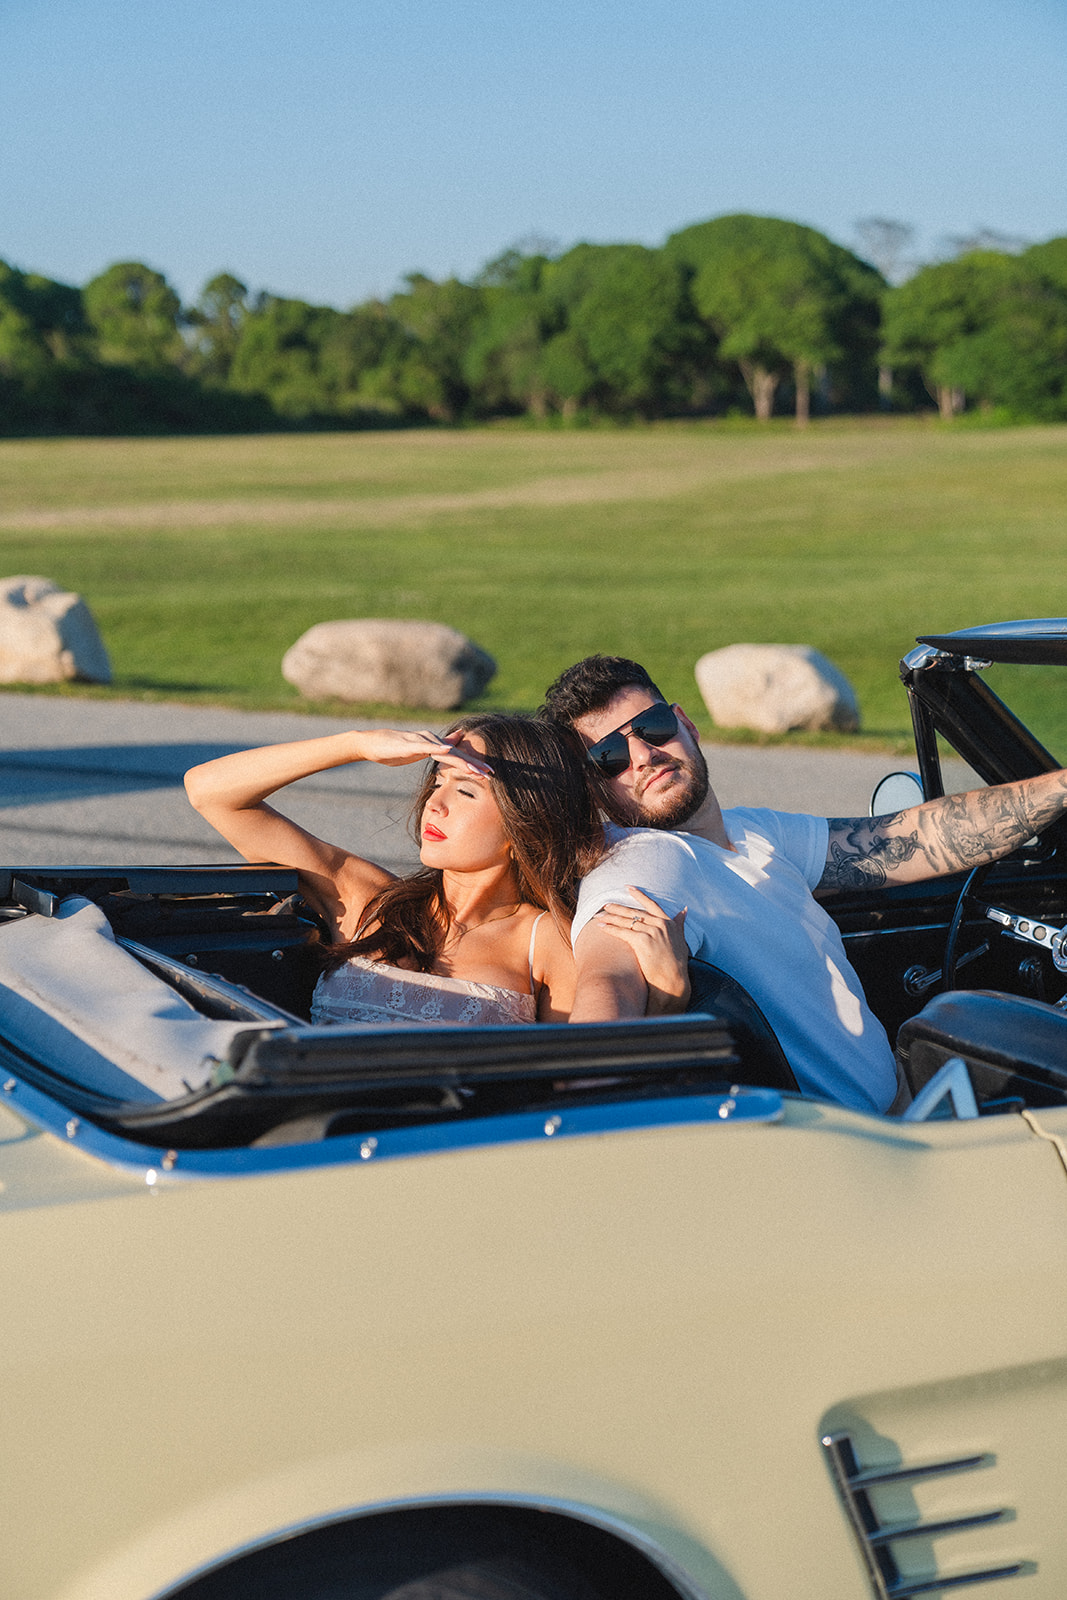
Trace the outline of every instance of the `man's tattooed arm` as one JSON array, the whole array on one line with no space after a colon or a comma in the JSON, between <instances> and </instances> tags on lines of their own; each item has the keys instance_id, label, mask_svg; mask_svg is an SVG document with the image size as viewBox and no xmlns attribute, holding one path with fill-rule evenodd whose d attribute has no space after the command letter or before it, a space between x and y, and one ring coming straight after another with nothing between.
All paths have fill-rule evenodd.
<instances>
[{"instance_id":1,"label":"man's tattooed arm","mask_svg":"<svg viewBox=\"0 0 1067 1600\"><path fill-rule=\"evenodd\" d=\"M874 818L829 818L829 842L826 866L819 887L852 889L915 881L969 869L1009 853L1067 812L1067 771L1061 770L1018 782L936 799L894 815Z\"/></svg>"},{"instance_id":2,"label":"man's tattooed arm","mask_svg":"<svg viewBox=\"0 0 1067 1600\"><path fill-rule=\"evenodd\" d=\"M915 812L904 812L878 818L829 818L829 843L826 865L819 887L858 889L879 887L889 882L905 881L903 871L920 850L918 831L913 827L909 833L903 825ZM926 875L908 873L908 877Z\"/></svg>"}]
</instances>

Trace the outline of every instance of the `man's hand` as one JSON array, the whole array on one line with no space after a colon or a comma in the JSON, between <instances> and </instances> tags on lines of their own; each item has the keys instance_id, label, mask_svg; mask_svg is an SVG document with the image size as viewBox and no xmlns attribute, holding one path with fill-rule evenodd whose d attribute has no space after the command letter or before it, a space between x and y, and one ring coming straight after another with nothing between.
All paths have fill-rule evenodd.
<instances>
[{"instance_id":1,"label":"man's hand","mask_svg":"<svg viewBox=\"0 0 1067 1600\"><path fill-rule=\"evenodd\" d=\"M829 818L828 855L819 888L858 889L918 881L966 870L1007 855L1067 812L1067 771L1061 770L1013 783L942 797L893 815L874 818Z\"/></svg>"}]
</instances>

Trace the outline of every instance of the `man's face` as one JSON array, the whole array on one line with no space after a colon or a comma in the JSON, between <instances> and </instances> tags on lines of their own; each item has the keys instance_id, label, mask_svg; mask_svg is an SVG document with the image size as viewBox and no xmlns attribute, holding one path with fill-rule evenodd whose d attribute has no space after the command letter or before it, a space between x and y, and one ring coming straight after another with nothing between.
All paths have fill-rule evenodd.
<instances>
[{"instance_id":1,"label":"man's face","mask_svg":"<svg viewBox=\"0 0 1067 1600\"><path fill-rule=\"evenodd\" d=\"M709 791L708 773L693 724L676 708L679 726L675 736L660 746L650 744L629 730L625 734L631 764L617 777L599 779L597 786L604 808L620 823L670 830L682 826L701 806ZM605 707L577 719L575 728L587 749L613 731L625 729L657 700L649 690L635 686L621 690Z\"/></svg>"}]
</instances>

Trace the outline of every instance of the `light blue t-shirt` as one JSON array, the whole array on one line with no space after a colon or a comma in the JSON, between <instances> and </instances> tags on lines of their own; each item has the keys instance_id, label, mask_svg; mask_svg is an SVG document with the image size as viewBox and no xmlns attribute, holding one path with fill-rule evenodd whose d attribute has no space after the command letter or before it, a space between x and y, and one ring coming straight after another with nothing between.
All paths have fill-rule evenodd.
<instances>
[{"instance_id":1,"label":"light blue t-shirt","mask_svg":"<svg viewBox=\"0 0 1067 1600\"><path fill-rule=\"evenodd\" d=\"M836 925L811 894L825 870L829 828L826 818L739 807L722 813L732 852L695 835L647 829L608 828L609 855L582 883L571 937L575 941L590 918L608 902L631 903L625 885L631 884L653 897L670 915L687 906L686 936L691 955L720 967L748 990L770 1023L803 1091L863 1111L885 1111L898 1091L894 1059L885 1031L869 1009Z\"/></svg>"}]
</instances>

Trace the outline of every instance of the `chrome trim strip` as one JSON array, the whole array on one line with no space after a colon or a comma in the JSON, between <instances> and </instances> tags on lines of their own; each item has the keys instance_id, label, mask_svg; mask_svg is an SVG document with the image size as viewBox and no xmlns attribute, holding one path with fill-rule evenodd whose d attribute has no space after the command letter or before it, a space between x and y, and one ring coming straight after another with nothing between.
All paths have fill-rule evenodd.
<instances>
[{"instance_id":1,"label":"chrome trim strip","mask_svg":"<svg viewBox=\"0 0 1067 1600\"><path fill-rule=\"evenodd\" d=\"M616 1536L644 1556L679 1590L680 1600L711 1600L711 1595L652 1538L616 1516L578 1502L513 1494L483 1494L444 1495L382 1502L354 1506L316 1518L308 1518L278 1529L261 1539L251 1540L184 1574L181 1578L148 1596L145 1600L167 1600L193 1581L219 1571L242 1558L307 1533L394 1512L441 1509L462 1506L536 1511L568 1517Z\"/></svg>"},{"instance_id":2,"label":"chrome trim strip","mask_svg":"<svg viewBox=\"0 0 1067 1600\"><path fill-rule=\"evenodd\" d=\"M948 1473L972 1470L993 1465L995 1459L989 1452L954 1460L909 1468L859 1471L849 1476L849 1483L854 1488L865 1488L877 1485L917 1481Z\"/></svg>"},{"instance_id":3,"label":"chrome trim strip","mask_svg":"<svg viewBox=\"0 0 1067 1600\"><path fill-rule=\"evenodd\" d=\"M846 1433L824 1436L821 1441L834 1483L851 1529L858 1545L862 1560L876 1600L889 1600L887 1574L867 1538L867 1522L873 1522L873 1513L866 1516L862 1513L870 1508L860 1504L859 1497L850 1489L850 1478L858 1469L850 1438ZM896 1570L890 1553L886 1552L890 1573Z\"/></svg>"},{"instance_id":4,"label":"chrome trim strip","mask_svg":"<svg viewBox=\"0 0 1067 1600\"><path fill-rule=\"evenodd\" d=\"M821 1442L849 1524L856 1538L876 1600L907 1600L915 1595L932 1594L1034 1572L1037 1564L1025 1561L958 1574L912 1580L902 1577L890 1547L897 1539L931 1538L1005 1520L1011 1515L1006 1508L925 1523L881 1524L867 1491L880 1485L909 1483L992 1466L996 1459L990 1452L915 1467L860 1469L849 1433L843 1432L824 1436Z\"/></svg>"},{"instance_id":5,"label":"chrome trim strip","mask_svg":"<svg viewBox=\"0 0 1067 1600\"><path fill-rule=\"evenodd\" d=\"M168 1150L143 1145L97 1126L13 1073L3 1080L0 1097L43 1130L98 1159L141 1178L149 1188L194 1178L229 1178L425 1155L466 1148L639 1130L654 1127L778 1122L783 1114L782 1095L776 1090L736 1087L728 1093L570 1108L556 1113L526 1112L426 1127L373 1130L302 1144L205 1150Z\"/></svg>"},{"instance_id":6,"label":"chrome trim strip","mask_svg":"<svg viewBox=\"0 0 1067 1600\"><path fill-rule=\"evenodd\" d=\"M945 1533L989 1524L1006 1519L1008 1515L1007 1509L1000 1509L989 1512L974 1514L938 1522L883 1525L877 1532L869 1532L865 1535L869 1543L874 1546L915 1537L933 1537Z\"/></svg>"},{"instance_id":7,"label":"chrome trim strip","mask_svg":"<svg viewBox=\"0 0 1067 1600\"><path fill-rule=\"evenodd\" d=\"M936 1594L969 1586L1012 1577L1032 1574L1036 1569L1034 1564L1021 1562L1006 1567L982 1570L967 1574L893 1585L888 1590L889 1600L906 1600L911 1597L923 1594Z\"/></svg>"}]
</instances>

